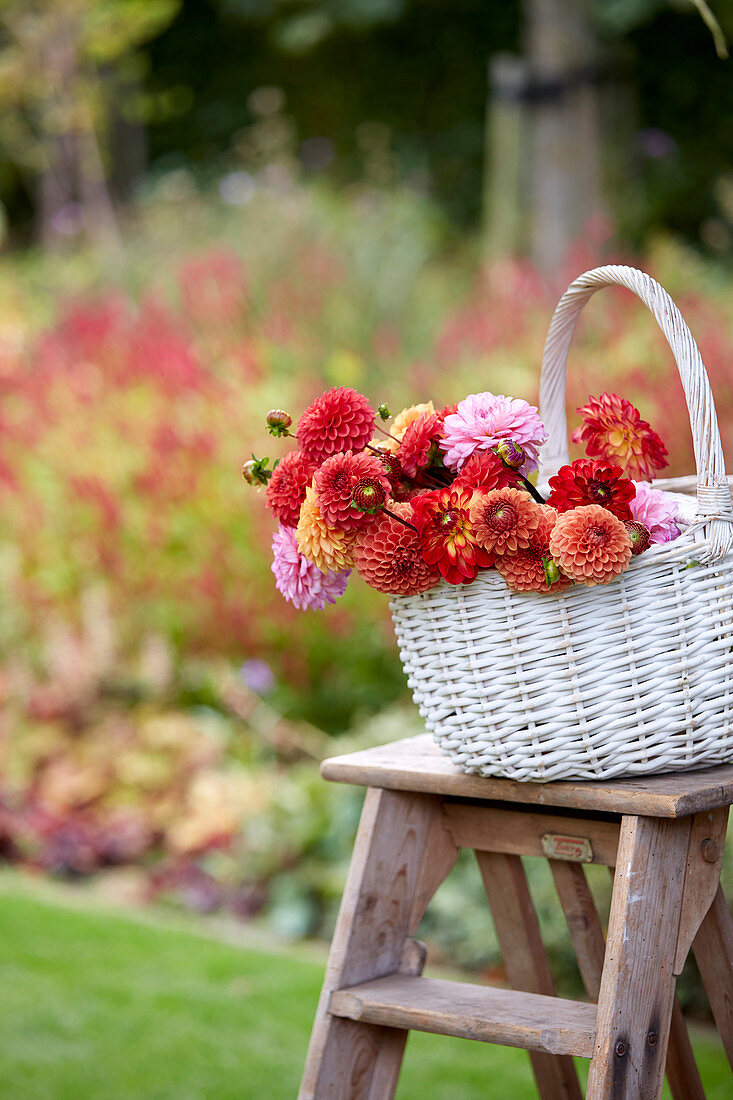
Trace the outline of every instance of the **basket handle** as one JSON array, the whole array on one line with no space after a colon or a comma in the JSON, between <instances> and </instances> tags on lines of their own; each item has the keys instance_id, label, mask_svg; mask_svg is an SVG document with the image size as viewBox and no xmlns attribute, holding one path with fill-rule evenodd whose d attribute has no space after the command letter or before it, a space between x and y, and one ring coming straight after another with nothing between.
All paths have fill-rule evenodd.
<instances>
[{"instance_id":1,"label":"basket handle","mask_svg":"<svg viewBox=\"0 0 733 1100\"><path fill-rule=\"evenodd\" d=\"M544 481L569 461L565 401L567 355L579 314L588 299L601 287L617 285L631 289L649 309L660 326L672 350L680 375L689 412L697 471L697 516L709 545L709 560L718 560L730 550L733 543L733 506L725 472L725 464L714 402L709 380L694 338L676 306L665 290L650 276L633 267L612 265L596 268L585 273L572 282L560 300L554 312L543 353L540 389L540 414L550 437L543 448L540 481Z\"/></svg>"}]
</instances>

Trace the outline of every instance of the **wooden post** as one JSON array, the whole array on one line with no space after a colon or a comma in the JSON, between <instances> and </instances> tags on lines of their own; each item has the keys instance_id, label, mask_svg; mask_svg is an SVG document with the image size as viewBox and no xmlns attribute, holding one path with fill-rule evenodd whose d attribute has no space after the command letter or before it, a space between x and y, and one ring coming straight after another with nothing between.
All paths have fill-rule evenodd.
<instances>
[{"instance_id":1,"label":"wooden post","mask_svg":"<svg viewBox=\"0 0 733 1100\"><path fill-rule=\"evenodd\" d=\"M623 818L609 924L607 945L598 1003L596 1050L591 1060L586 1100L657 1100L661 1096L675 987L674 957L680 922L691 823L689 818L667 821L629 816Z\"/></svg>"}]
</instances>

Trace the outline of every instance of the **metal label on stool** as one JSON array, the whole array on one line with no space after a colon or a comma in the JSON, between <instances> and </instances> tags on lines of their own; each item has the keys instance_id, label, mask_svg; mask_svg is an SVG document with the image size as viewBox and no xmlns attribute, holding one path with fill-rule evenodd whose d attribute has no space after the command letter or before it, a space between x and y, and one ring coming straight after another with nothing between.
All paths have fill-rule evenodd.
<instances>
[{"instance_id":1,"label":"metal label on stool","mask_svg":"<svg viewBox=\"0 0 733 1100\"><path fill-rule=\"evenodd\" d=\"M545 833L541 838L543 852L548 858L560 860L579 862L593 862L593 853L591 843L588 838L576 837L560 834Z\"/></svg>"}]
</instances>

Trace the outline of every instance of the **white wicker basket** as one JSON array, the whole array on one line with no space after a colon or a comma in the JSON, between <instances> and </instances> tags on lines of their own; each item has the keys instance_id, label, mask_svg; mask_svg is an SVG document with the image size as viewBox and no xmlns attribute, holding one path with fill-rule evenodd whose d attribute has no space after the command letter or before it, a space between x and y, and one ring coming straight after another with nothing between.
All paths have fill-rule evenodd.
<instances>
[{"instance_id":1,"label":"white wicker basket","mask_svg":"<svg viewBox=\"0 0 733 1100\"><path fill-rule=\"evenodd\" d=\"M495 571L484 572L469 586L440 585L420 595L392 598L391 607L402 659L419 711L441 748L466 771L521 780L594 779L700 768L733 760L733 510L712 394L699 351L679 311L662 287L646 274L630 267L610 266L589 271L573 282L556 307L544 350L539 409L549 433L540 479L548 477L568 461L565 410L565 374L567 354L577 318L585 302L600 286L621 285L635 292L659 322L677 362L690 414L697 469L697 506L695 520L680 539L648 549L613 583L595 587L576 586L556 595L513 593Z\"/></svg>"}]
</instances>

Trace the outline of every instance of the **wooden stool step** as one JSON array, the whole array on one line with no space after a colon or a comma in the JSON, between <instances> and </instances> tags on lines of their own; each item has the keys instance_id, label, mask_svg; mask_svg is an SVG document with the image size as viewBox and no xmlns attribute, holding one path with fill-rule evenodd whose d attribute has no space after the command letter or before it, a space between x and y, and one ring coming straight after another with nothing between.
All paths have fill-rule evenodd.
<instances>
[{"instance_id":1,"label":"wooden stool step","mask_svg":"<svg viewBox=\"0 0 733 1100\"><path fill-rule=\"evenodd\" d=\"M408 1030L416 1030L535 1050L553 1054L565 1054L588 1058L593 1055L596 1033L596 1006L566 999L448 980L394 974L387 977L335 992L331 995L330 1010L333 1015L367 1023Z\"/></svg>"}]
</instances>

